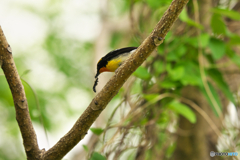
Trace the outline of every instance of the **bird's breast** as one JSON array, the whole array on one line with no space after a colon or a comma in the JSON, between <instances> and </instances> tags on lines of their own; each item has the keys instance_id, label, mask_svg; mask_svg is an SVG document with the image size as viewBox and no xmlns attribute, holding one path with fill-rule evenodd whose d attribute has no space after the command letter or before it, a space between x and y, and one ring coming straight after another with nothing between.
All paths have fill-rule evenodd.
<instances>
[{"instance_id":1,"label":"bird's breast","mask_svg":"<svg viewBox=\"0 0 240 160\"><path fill-rule=\"evenodd\" d=\"M106 67L109 71L114 72L122 63L123 62L122 59L119 58L117 59L110 60L106 66Z\"/></svg>"}]
</instances>

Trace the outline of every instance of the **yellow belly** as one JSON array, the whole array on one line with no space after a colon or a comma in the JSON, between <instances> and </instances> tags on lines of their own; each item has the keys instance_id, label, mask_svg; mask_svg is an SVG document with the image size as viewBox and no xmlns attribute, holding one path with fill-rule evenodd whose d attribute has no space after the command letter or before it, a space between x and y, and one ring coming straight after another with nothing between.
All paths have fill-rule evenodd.
<instances>
[{"instance_id":1,"label":"yellow belly","mask_svg":"<svg viewBox=\"0 0 240 160\"><path fill-rule=\"evenodd\" d=\"M122 59L118 58L120 59L114 59L108 62L108 65L107 63L106 67L109 71L113 72L121 65L122 61Z\"/></svg>"}]
</instances>

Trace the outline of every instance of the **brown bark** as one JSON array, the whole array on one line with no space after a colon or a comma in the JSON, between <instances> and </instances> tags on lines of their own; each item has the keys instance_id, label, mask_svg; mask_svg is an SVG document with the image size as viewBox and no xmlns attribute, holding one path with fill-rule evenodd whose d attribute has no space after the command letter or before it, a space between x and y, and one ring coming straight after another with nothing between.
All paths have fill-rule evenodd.
<instances>
[{"instance_id":1,"label":"brown bark","mask_svg":"<svg viewBox=\"0 0 240 160\"><path fill-rule=\"evenodd\" d=\"M0 28L0 48L1 46L0 53L0 65L3 71L10 88L13 97L15 109L16 111L16 119L17 121L22 135L25 151L27 155L27 159L39 159L41 151L39 149L35 132L30 118L27 100L25 94L24 88L22 84L18 73L13 59L12 52L11 48L6 39L3 32L1 26Z\"/></svg>"}]
</instances>

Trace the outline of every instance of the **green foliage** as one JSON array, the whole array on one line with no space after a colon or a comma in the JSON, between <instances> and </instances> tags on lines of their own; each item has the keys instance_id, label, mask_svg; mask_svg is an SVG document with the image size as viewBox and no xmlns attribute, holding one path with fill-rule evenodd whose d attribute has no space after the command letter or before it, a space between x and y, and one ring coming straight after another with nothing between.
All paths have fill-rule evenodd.
<instances>
[{"instance_id":1,"label":"green foliage","mask_svg":"<svg viewBox=\"0 0 240 160\"><path fill-rule=\"evenodd\" d=\"M201 88L201 90L204 95L208 101L210 105L211 108L216 116L217 117L219 117L220 116L217 111L213 103L215 103L212 101L216 101L217 105L217 106L221 111L222 109L222 104L221 104L219 96L216 90L211 83L208 83L209 88L211 93L212 94L214 99L211 99L207 92L206 93L206 89L205 88Z\"/></svg>"},{"instance_id":2,"label":"green foliage","mask_svg":"<svg viewBox=\"0 0 240 160\"><path fill-rule=\"evenodd\" d=\"M97 152L93 152L92 156L91 156L90 160L106 160L106 157L102 156L101 154Z\"/></svg>"},{"instance_id":3,"label":"green foliage","mask_svg":"<svg viewBox=\"0 0 240 160\"><path fill-rule=\"evenodd\" d=\"M144 98L151 103L155 103L159 100L157 100L159 95L157 94L146 94L148 95L143 95Z\"/></svg>"},{"instance_id":4,"label":"green foliage","mask_svg":"<svg viewBox=\"0 0 240 160\"><path fill-rule=\"evenodd\" d=\"M216 34L226 34L226 26L221 16L216 14L213 14L211 21L211 25L212 31Z\"/></svg>"},{"instance_id":5,"label":"green foliage","mask_svg":"<svg viewBox=\"0 0 240 160\"><path fill-rule=\"evenodd\" d=\"M231 61L235 63L239 68L240 66L240 56L236 54L233 50L228 47L227 48L227 54Z\"/></svg>"},{"instance_id":6,"label":"green foliage","mask_svg":"<svg viewBox=\"0 0 240 160\"><path fill-rule=\"evenodd\" d=\"M171 145L170 145L167 150L166 155L166 157L170 158L172 156L173 152L174 151L176 147L176 143L175 143Z\"/></svg>"},{"instance_id":7,"label":"green foliage","mask_svg":"<svg viewBox=\"0 0 240 160\"><path fill-rule=\"evenodd\" d=\"M186 9L183 9L183 10L180 15L179 17L181 21L182 20L184 23L185 21L188 25L196 27L200 29L203 29L203 26L202 25L197 23L191 19L189 17L187 13Z\"/></svg>"},{"instance_id":8,"label":"green foliage","mask_svg":"<svg viewBox=\"0 0 240 160\"><path fill-rule=\"evenodd\" d=\"M181 115L187 119L192 123L196 123L196 116L194 112L187 106L183 104L178 102L179 101L172 101L168 106L168 108L177 113Z\"/></svg>"},{"instance_id":9,"label":"green foliage","mask_svg":"<svg viewBox=\"0 0 240 160\"><path fill-rule=\"evenodd\" d=\"M224 42L220 40L215 38L211 38L209 43L209 47L212 53L213 58L217 60L223 57L225 53L226 49L225 43Z\"/></svg>"},{"instance_id":10,"label":"green foliage","mask_svg":"<svg viewBox=\"0 0 240 160\"><path fill-rule=\"evenodd\" d=\"M89 150L89 149L86 145L82 145L85 151L88 152Z\"/></svg>"},{"instance_id":11,"label":"green foliage","mask_svg":"<svg viewBox=\"0 0 240 160\"><path fill-rule=\"evenodd\" d=\"M90 128L91 131L95 134L99 136L100 135L101 135L104 130L100 128Z\"/></svg>"},{"instance_id":12,"label":"green foliage","mask_svg":"<svg viewBox=\"0 0 240 160\"><path fill-rule=\"evenodd\" d=\"M147 69L141 66L132 74L135 76L141 79L145 80L149 80L151 78L151 74L147 71Z\"/></svg>"},{"instance_id":13,"label":"green foliage","mask_svg":"<svg viewBox=\"0 0 240 160\"><path fill-rule=\"evenodd\" d=\"M236 34L231 34L229 38L230 38L230 41L228 43L229 46L240 45L240 36Z\"/></svg>"},{"instance_id":14,"label":"green foliage","mask_svg":"<svg viewBox=\"0 0 240 160\"><path fill-rule=\"evenodd\" d=\"M207 48L208 43L209 45L210 35L206 33L202 33L200 36L200 39L201 47L205 48L206 46Z\"/></svg>"},{"instance_id":15,"label":"green foliage","mask_svg":"<svg viewBox=\"0 0 240 160\"><path fill-rule=\"evenodd\" d=\"M212 8L212 10L211 11L216 14L223 16L225 16L234 20L240 20L240 13L236 11L232 10L217 8Z\"/></svg>"},{"instance_id":16,"label":"green foliage","mask_svg":"<svg viewBox=\"0 0 240 160\"><path fill-rule=\"evenodd\" d=\"M235 104L235 100L232 93L229 88L222 75L220 71L216 69L212 68L212 69L207 70L207 75L208 73L209 77L211 77L221 90L230 101Z\"/></svg>"}]
</instances>

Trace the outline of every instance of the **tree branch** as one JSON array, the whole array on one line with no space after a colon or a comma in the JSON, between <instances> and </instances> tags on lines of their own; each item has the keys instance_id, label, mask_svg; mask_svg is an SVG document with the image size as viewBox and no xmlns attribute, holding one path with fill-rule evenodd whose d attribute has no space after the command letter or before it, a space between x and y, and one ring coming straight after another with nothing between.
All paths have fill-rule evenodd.
<instances>
[{"instance_id":1,"label":"tree branch","mask_svg":"<svg viewBox=\"0 0 240 160\"><path fill-rule=\"evenodd\" d=\"M170 6L156 26L151 34L144 41L138 48L134 54L126 60L126 62L120 67L116 73L104 87L95 97L87 108L77 121L69 132L57 142L57 144L47 151L43 156L43 160L56 160L60 159L66 155L80 140L82 140L87 133L88 130L95 120L110 101L118 92L124 83L129 77L145 60L149 56L153 50L163 42L164 38L176 19L177 19L184 6L187 4L188 0L173 0Z\"/></svg>"},{"instance_id":2,"label":"tree branch","mask_svg":"<svg viewBox=\"0 0 240 160\"><path fill-rule=\"evenodd\" d=\"M30 118L27 100L25 94L24 88L22 84L18 73L12 56L12 52L11 48L6 39L2 30L1 26L0 25L0 66L2 69L4 73L10 88L13 97L15 109L16 111L16 119L17 121L22 135L25 151L27 155L27 159L33 159L37 160L41 157L40 156L41 151L39 149L35 132Z\"/></svg>"}]
</instances>

